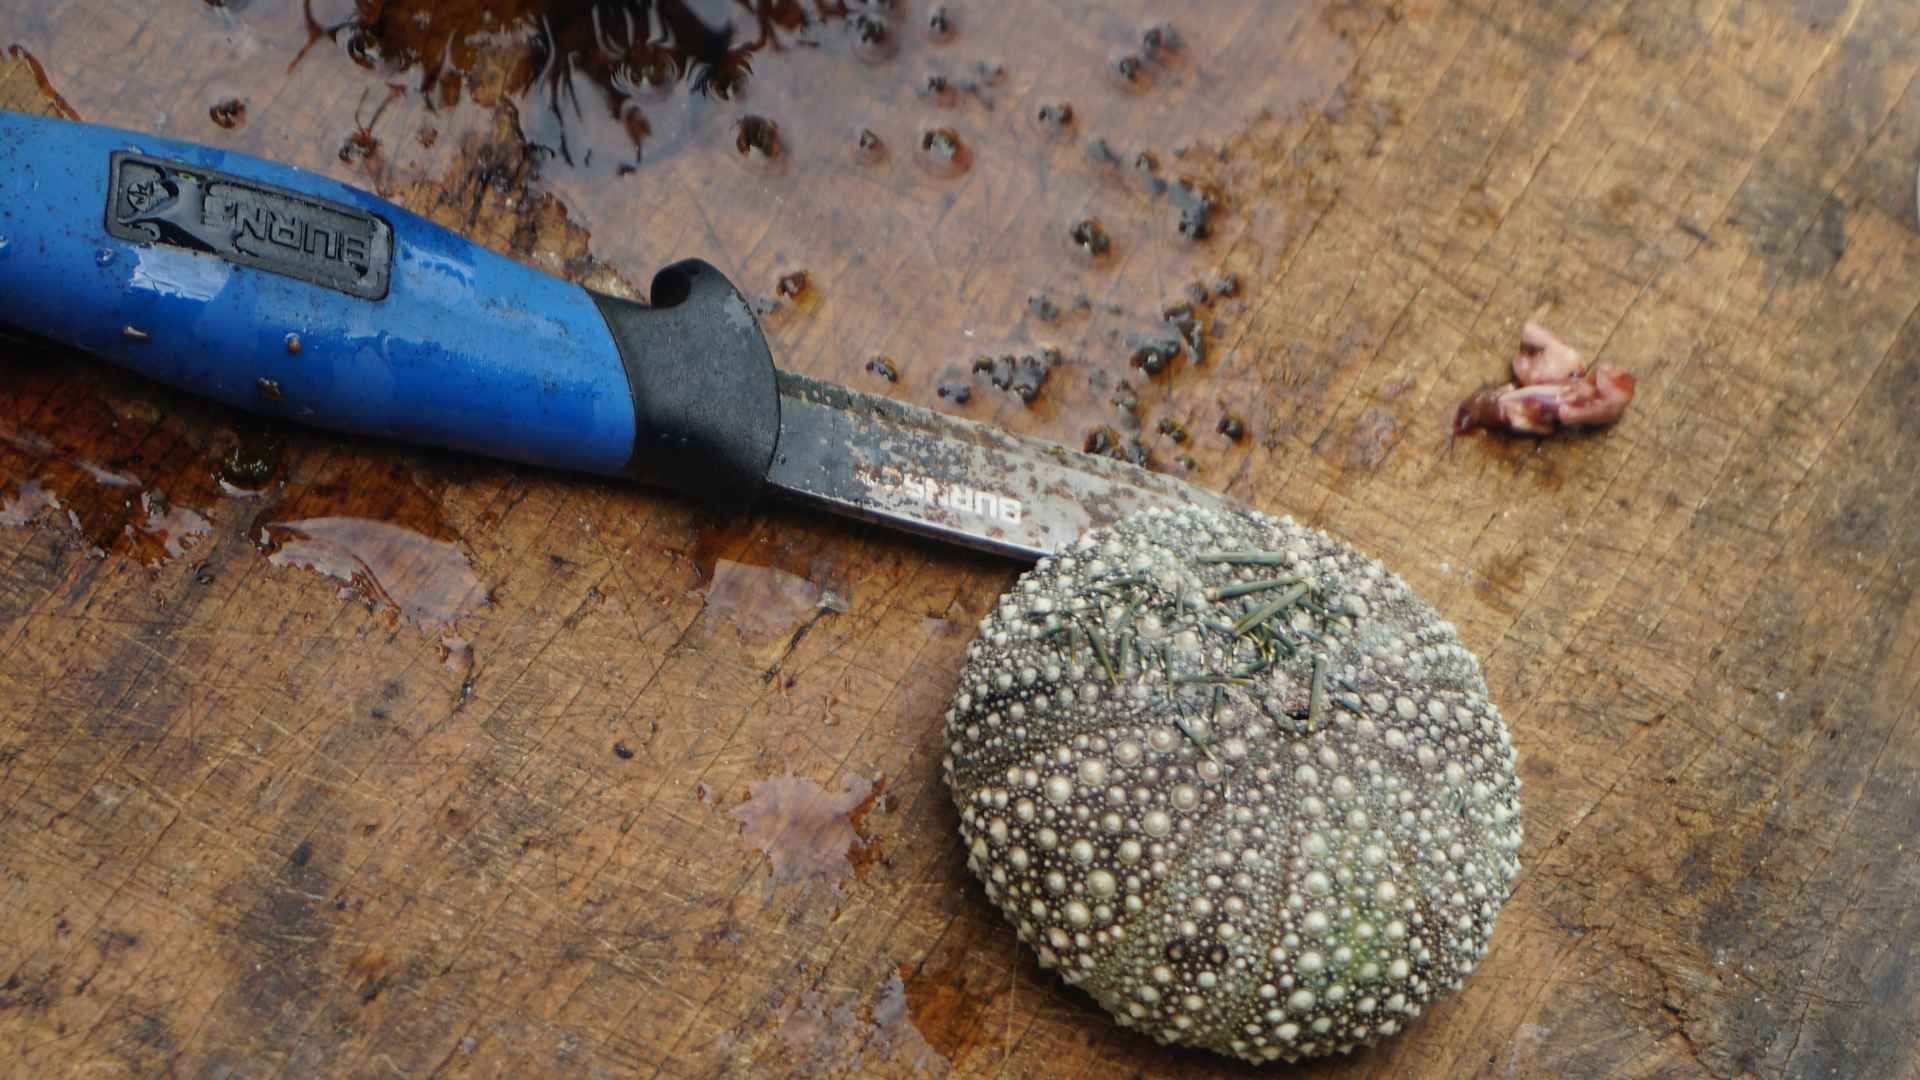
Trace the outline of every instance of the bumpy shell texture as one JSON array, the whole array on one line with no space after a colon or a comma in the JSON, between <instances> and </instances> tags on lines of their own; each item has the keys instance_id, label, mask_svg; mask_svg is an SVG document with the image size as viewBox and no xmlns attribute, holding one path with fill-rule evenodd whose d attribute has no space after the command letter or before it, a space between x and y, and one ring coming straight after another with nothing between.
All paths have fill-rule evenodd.
<instances>
[{"instance_id":1,"label":"bumpy shell texture","mask_svg":"<svg viewBox=\"0 0 1920 1080\"><path fill-rule=\"evenodd\" d=\"M946 722L946 769L974 872L1043 964L1152 1037L1260 1062L1342 1052L1393 1034L1476 967L1516 872L1521 834L1513 745L1473 658L1448 624L1376 561L1318 531L1258 514L1154 510L1089 534L1024 576L982 623Z\"/></svg>"}]
</instances>

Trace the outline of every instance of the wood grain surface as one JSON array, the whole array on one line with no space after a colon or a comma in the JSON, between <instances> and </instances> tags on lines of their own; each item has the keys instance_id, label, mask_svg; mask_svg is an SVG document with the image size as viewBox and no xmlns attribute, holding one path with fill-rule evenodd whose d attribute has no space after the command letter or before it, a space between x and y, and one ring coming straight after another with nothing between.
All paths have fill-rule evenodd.
<instances>
[{"instance_id":1,"label":"wood grain surface","mask_svg":"<svg viewBox=\"0 0 1920 1080\"><path fill-rule=\"evenodd\" d=\"M711 259L756 297L783 366L1078 446L1090 442L1324 528L1384 558L1461 628L1512 727L1525 784L1523 872L1479 973L1392 1042L1301 1071L1335 1077L1920 1076L1920 510L1920 244L1915 217L1920 9L1892 0L947 3L944 30L924 3L659 3L655 36L732 13L732 52L689 65L618 44L648 3L0 0L0 102L270 155L364 185L532 265L604 288L642 292L654 267L685 255ZM1037 968L970 878L939 769L941 717L973 625L1017 575L1016 567L779 506L729 521L649 491L280 427L202 404L57 349L0 343L0 1071L15 1075L1244 1076L1261 1070L1155 1047ZM1544 441L1447 435L1454 404L1501 372L1528 317L1639 377L1639 399L1614 429ZM1029 404L973 363L1052 348L1062 357ZM1190 282L1207 349L1149 375ZM1092 220L1111 243L1094 257L1074 237Z\"/></svg>"}]
</instances>

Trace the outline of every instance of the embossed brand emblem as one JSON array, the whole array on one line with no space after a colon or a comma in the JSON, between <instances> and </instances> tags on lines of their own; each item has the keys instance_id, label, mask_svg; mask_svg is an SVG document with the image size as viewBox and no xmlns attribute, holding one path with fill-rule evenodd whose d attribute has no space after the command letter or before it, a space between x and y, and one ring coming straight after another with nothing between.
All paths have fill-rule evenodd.
<instances>
[{"instance_id":1,"label":"embossed brand emblem","mask_svg":"<svg viewBox=\"0 0 1920 1080\"><path fill-rule=\"evenodd\" d=\"M1017 525L1022 521L1023 507L1020 501L1012 497L958 483L944 483L934 478L902 471L889 466L878 467L856 466L854 476L872 495L885 501L913 503L950 510L1010 525Z\"/></svg>"},{"instance_id":2,"label":"embossed brand emblem","mask_svg":"<svg viewBox=\"0 0 1920 1080\"><path fill-rule=\"evenodd\" d=\"M388 224L377 216L344 205L211 170L117 151L112 157L112 179L106 225L110 235L136 242L168 245L211 254L240 265L255 267L370 300L383 299L388 292L392 258L392 232Z\"/></svg>"}]
</instances>

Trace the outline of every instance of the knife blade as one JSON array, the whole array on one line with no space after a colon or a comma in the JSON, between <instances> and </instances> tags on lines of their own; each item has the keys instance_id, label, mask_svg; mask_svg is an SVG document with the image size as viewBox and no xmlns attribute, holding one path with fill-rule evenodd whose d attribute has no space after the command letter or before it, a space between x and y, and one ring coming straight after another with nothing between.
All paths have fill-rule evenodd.
<instances>
[{"instance_id":1,"label":"knife blade","mask_svg":"<svg viewBox=\"0 0 1920 1080\"><path fill-rule=\"evenodd\" d=\"M750 305L716 268L693 259L664 268L652 281L647 304L591 292L491 252L368 192L308 172L216 148L63 120L0 112L0 323L89 352L189 392L318 427L420 443L560 469L629 477L735 511L768 493L833 512L1029 562L1059 550L1087 530L1154 506L1231 506L1228 500L1172 477L778 369Z\"/></svg>"},{"instance_id":2,"label":"knife blade","mask_svg":"<svg viewBox=\"0 0 1920 1080\"><path fill-rule=\"evenodd\" d=\"M768 484L784 496L838 513L1030 562L1059 551L1089 528L1112 523L1148 507L1190 505L1226 509L1229 501L1192 485L1121 461L1091 455L788 372L777 374L781 398L780 436Z\"/></svg>"}]
</instances>

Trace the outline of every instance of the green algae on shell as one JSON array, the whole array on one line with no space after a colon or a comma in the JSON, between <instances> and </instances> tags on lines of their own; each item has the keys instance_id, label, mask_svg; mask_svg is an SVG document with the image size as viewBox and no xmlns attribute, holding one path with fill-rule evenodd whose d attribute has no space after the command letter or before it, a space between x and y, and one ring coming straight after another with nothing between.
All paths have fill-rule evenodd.
<instances>
[{"instance_id":1,"label":"green algae on shell","mask_svg":"<svg viewBox=\"0 0 1920 1080\"><path fill-rule=\"evenodd\" d=\"M1517 871L1521 832L1513 744L1474 659L1448 623L1376 561L1319 531L1256 513L1154 510L1090 533L1025 575L982 622L946 720L944 772L957 802L971 869L1041 963L1098 1000L1120 1022L1157 1038L1259 1062L1344 1052L1393 1034L1476 967Z\"/></svg>"}]
</instances>

